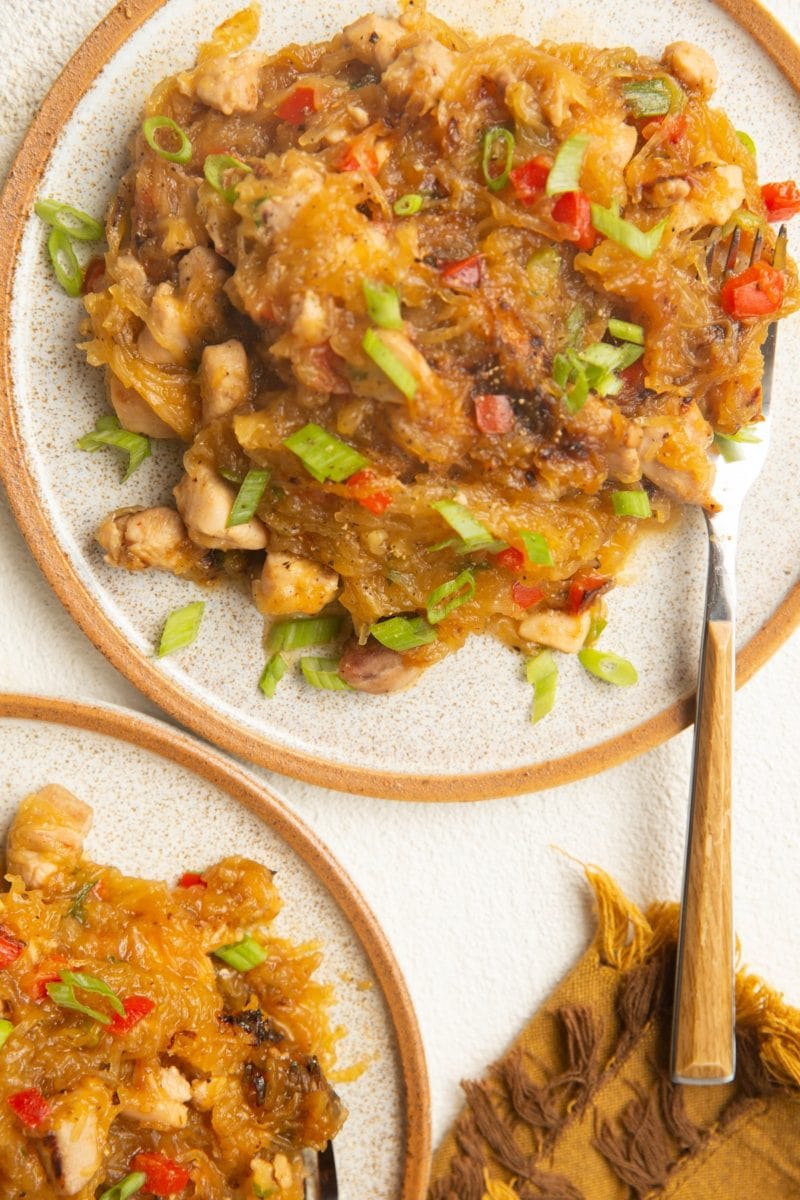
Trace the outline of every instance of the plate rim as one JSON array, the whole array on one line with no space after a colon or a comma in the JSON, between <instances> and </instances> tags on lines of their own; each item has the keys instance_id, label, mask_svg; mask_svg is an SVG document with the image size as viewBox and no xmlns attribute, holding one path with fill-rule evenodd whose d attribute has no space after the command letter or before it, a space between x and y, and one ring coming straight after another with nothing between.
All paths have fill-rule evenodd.
<instances>
[{"instance_id":1,"label":"plate rim","mask_svg":"<svg viewBox=\"0 0 800 1200\"><path fill-rule=\"evenodd\" d=\"M404 1094L403 1185L400 1200L424 1200L428 1186L432 1153L430 1084L423 1043L414 1004L390 943L362 892L315 832L276 793L213 748L159 720L119 706L23 694L0 692L0 721L12 719L62 725L110 737L169 760L206 781L249 810L296 853L325 888L344 915L373 970L386 1003L397 1044Z\"/></svg>"},{"instance_id":2,"label":"plate rim","mask_svg":"<svg viewBox=\"0 0 800 1200\"><path fill-rule=\"evenodd\" d=\"M693 721L695 695L691 691L628 731L568 755L516 767L469 774L396 773L369 767L329 762L254 733L221 711L214 712L174 680L152 669L149 657L133 646L107 616L58 543L26 462L25 445L17 421L11 360L11 313L12 291L21 238L33 195L64 124L99 72L126 40L169 0L119 0L75 52L51 87L21 144L0 197L0 243L5 251L0 262L0 471L14 516L41 570L63 606L94 645L130 683L172 717L218 747L255 764L322 787L381 798L421 801L470 801L532 792L573 782L616 766L668 740ZM735 20L772 59L791 85L800 93L800 48L780 22L756 0L708 0ZM800 579L737 655L736 686L740 687L770 658L800 623Z\"/></svg>"}]
</instances>

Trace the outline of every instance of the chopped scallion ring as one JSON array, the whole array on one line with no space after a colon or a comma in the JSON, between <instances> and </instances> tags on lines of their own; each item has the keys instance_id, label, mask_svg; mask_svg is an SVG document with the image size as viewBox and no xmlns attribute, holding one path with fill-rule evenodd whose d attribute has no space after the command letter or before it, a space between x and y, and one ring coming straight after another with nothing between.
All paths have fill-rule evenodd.
<instances>
[{"instance_id":1,"label":"chopped scallion ring","mask_svg":"<svg viewBox=\"0 0 800 1200\"><path fill-rule=\"evenodd\" d=\"M563 142L559 149L547 179L545 189L547 197L580 190L580 175L587 148L592 138L584 135L574 135Z\"/></svg>"},{"instance_id":2,"label":"chopped scallion ring","mask_svg":"<svg viewBox=\"0 0 800 1200\"><path fill-rule=\"evenodd\" d=\"M163 629L157 653L157 657L163 657L186 647L194 642L197 638L205 607L205 602L197 601L175 610L168 616Z\"/></svg>"},{"instance_id":3,"label":"chopped scallion ring","mask_svg":"<svg viewBox=\"0 0 800 1200\"><path fill-rule=\"evenodd\" d=\"M320 482L330 480L340 483L368 465L368 460L346 443L342 441L315 423L309 423L285 439L283 444L300 459L308 472Z\"/></svg>"},{"instance_id":4,"label":"chopped scallion ring","mask_svg":"<svg viewBox=\"0 0 800 1200\"><path fill-rule=\"evenodd\" d=\"M108 1015L98 1011L84 1004L77 999L74 988L64 983L49 982L46 986L47 995L59 1006L77 1012L92 1019L103 1025L111 1025L111 1019Z\"/></svg>"},{"instance_id":5,"label":"chopped scallion ring","mask_svg":"<svg viewBox=\"0 0 800 1200\"><path fill-rule=\"evenodd\" d=\"M756 158L757 154L756 144L750 135L744 131L737 130L736 135L740 142L744 146L754 159Z\"/></svg>"},{"instance_id":6,"label":"chopped scallion ring","mask_svg":"<svg viewBox=\"0 0 800 1200\"><path fill-rule=\"evenodd\" d=\"M567 341L567 346L573 348L577 348L580 342L586 321L586 316L584 307L579 303L573 306L568 315L565 325L565 330Z\"/></svg>"},{"instance_id":7,"label":"chopped scallion ring","mask_svg":"<svg viewBox=\"0 0 800 1200\"><path fill-rule=\"evenodd\" d=\"M93 1009L79 1001L76 995L76 989L100 995L108 1001L114 1012L121 1016L125 1016L125 1008L116 993L103 981L91 975L63 970L60 974L60 981L47 983L46 989L49 996L57 1005L80 1013L104 1025L111 1024L111 1018L106 1014Z\"/></svg>"},{"instance_id":8,"label":"chopped scallion ring","mask_svg":"<svg viewBox=\"0 0 800 1200\"><path fill-rule=\"evenodd\" d=\"M652 79L627 83L622 88L623 96L629 108L635 117L649 117L666 115L671 110L673 102L673 94L666 79L660 77Z\"/></svg>"},{"instance_id":9,"label":"chopped scallion ring","mask_svg":"<svg viewBox=\"0 0 800 1200\"><path fill-rule=\"evenodd\" d=\"M272 698L280 681L285 673L288 665L287 660L279 653L274 653L266 664L259 680L259 688L266 697Z\"/></svg>"},{"instance_id":10,"label":"chopped scallion ring","mask_svg":"<svg viewBox=\"0 0 800 1200\"><path fill-rule=\"evenodd\" d=\"M634 666L627 660L613 653L592 648L584 648L578 654L578 658L583 667L592 674L605 682L621 686L632 686L638 682L638 674Z\"/></svg>"},{"instance_id":11,"label":"chopped scallion ring","mask_svg":"<svg viewBox=\"0 0 800 1200\"><path fill-rule=\"evenodd\" d=\"M53 227L48 238L47 245L48 252L57 280L66 294L73 298L77 297L81 294L83 283L83 273L76 256L69 237L59 228Z\"/></svg>"},{"instance_id":12,"label":"chopped scallion ring","mask_svg":"<svg viewBox=\"0 0 800 1200\"><path fill-rule=\"evenodd\" d=\"M508 182L512 165L515 146L515 137L507 128L500 126L496 126L485 132L482 139L481 160L482 173L487 187L493 191L501 191ZM504 149L504 157L500 161L503 169L499 175L492 175L492 165L498 161L494 156L497 143L503 143Z\"/></svg>"},{"instance_id":13,"label":"chopped scallion ring","mask_svg":"<svg viewBox=\"0 0 800 1200\"><path fill-rule=\"evenodd\" d=\"M413 374L382 339L377 331L371 328L366 331L362 343L362 347L366 354L397 388L409 399L413 399L419 386Z\"/></svg>"},{"instance_id":14,"label":"chopped scallion ring","mask_svg":"<svg viewBox=\"0 0 800 1200\"><path fill-rule=\"evenodd\" d=\"M148 145L154 152L167 161L182 164L188 163L192 159L193 150L191 142L187 135L175 121L165 115L157 115L145 119L142 125L142 131ZM177 150L171 151L163 147L157 139L157 134L161 129L169 130L171 134L177 137L179 144Z\"/></svg>"},{"instance_id":15,"label":"chopped scallion ring","mask_svg":"<svg viewBox=\"0 0 800 1200\"><path fill-rule=\"evenodd\" d=\"M428 622L432 625L436 625L453 611L471 600L475 593L475 581L471 570L464 570L455 579L446 582L433 590L428 597L426 603Z\"/></svg>"},{"instance_id":16,"label":"chopped scallion ring","mask_svg":"<svg viewBox=\"0 0 800 1200\"><path fill-rule=\"evenodd\" d=\"M128 1200L143 1188L147 1180L146 1174L142 1172L134 1172L128 1174L100 1195L96 1200Z\"/></svg>"},{"instance_id":17,"label":"chopped scallion ring","mask_svg":"<svg viewBox=\"0 0 800 1200\"><path fill-rule=\"evenodd\" d=\"M404 323L401 315L400 300L398 293L395 288L385 284L365 279L361 282L370 320L379 327L387 329L402 329Z\"/></svg>"},{"instance_id":18,"label":"chopped scallion ring","mask_svg":"<svg viewBox=\"0 0 800 1200\"><path fill-rule=\"evenodd\" d=\"M585 646L590 647L597 641L607 626L607 619L597 616L593 616L588 633L586 637Z\"/></svg>"},{"instance_id":19,"label":"chopped scallion ring","mask_svg":"<svg viewBox=\"0 0 800 1200\"><path fill-rule=\"evenodd\" d=\"M208 155L204 162L203 171L206 181L230 204L234 203L238 194L236 187L225 183L225 176L230 171L236 170L251 173L252 169L249 165L228 154Z\"/></svg>"},{"instance_id":20,"label":"chopped scallion ring","mask_svg":"<svg viewBox=\"0 0 800 1200\"><path fill-rule=\"evenodd\" d=\"M305 657L300 660L301 670L307 682L312 686L321 690L338 691L348 691L353 690L339 674L337 660L318 657Z\"/></svg>"},{"instance_id":21,"label":"chopped scallion ring","mask_svg":"<svg viewBox=\"0 0 800 1200\"><path fill-rule=\"evenodd\" d=\"M252 519L262 498L270 477L270 472L266 469L254 469L248 471L240 486L226 523L227 528L233 527L247 523Z\"/></svg>"},{"instance_id":22,"label":"chopped scallion ring","mask_svg":"<svg viewBox=\"0 0 800 1200\"><path fill-rule=\"evenodd\" d=\"M246 972L263 963L267 957L267 952L261 944L248 935L235 943L223 945L212 950L211 953L229 966L240 972Z\"/></svg>"},{"instance_id":23,"label":"chopped scallion ring","mask_svg":"<svg viewBox=\"0 0 800 1200\"><path fill-rule=\"evenodd\" d=\"M424 203L424 199L422 195L415 193L409 193L400 197L394 202L393 209L394 213L398 216L409 216L414 215L422 209Z\"/></svg>"},{"instance_id":24,"label":"chopped scallion ring","mask_svg":"<svg viewBox=\"0 0 800 1200\"><path fill-rule=\"evenodd\" d=\"M641 346L644 346L644 328L640 325L614 318L610 318L608 325L608 331L611 336L623 341Z\"/></svg>"},{"instance_id":25,"label":"chopped scallion ring","mask_svg":"<svg viewBox=\"0 0 800 1200\"><path fill-rule=\"evenodd\" d=\"M370 633L380 643L391 650L402 652L433 642L438 639L438 634L422 616L396 616L376 623L370 626Z\"/></svg>"},{"instance_id":26,"label":"chopped scallion ring","mask_svg":"<svg viewBox=\"0 0 800 1200\"><path fill-rule=\"evenodd\" d=\"M310 646L322 646L336 640L341 631L342 621L337 615L324 617L314 616L315 617L294 618L276 622L271 628L267 648L272 651L289 651Z\"/></svg>"},{"instance_id":27,"label":"chopped scallion ring","mask_svg":"<svg viewBox=\"0 0 800 1200\"><path fill-rule=\"evenodd\" d=\"M119 1016L124 1017L126 1013L123 1003L109 985L101 979L90 974L75 972L68 970L62 970L59 977L63 983L78 989L99 995L107 999L110 1006Z\"/></svg>"},{"instance_id":28,"label":"chopped scallion ring","mask_svg":"<svg viewBox=\"0 0 800 1200\"><path fill-rule=\"evenodd\" d=\"M606 208L593 202L591 206L592 224L597 231L628 250L643 260L649 260L658 248L668 221L666 217L649 231L643 231L637 226L621 217L615 208Z\"/></svg>"},{"instance_id":29,"label":"chopped scallion ring","mask_svg":"<svg viewBox=\"0 0 800 1200\"><path fill-rule=\"evenodd\" d=\"M435 547L431 547L432 550L454 544L459 547L459 553L469 553L483 550L494 552L496 548L503 549L506 545L497 541L486 527L474 517L464 505L452 500L442 500L431 503L430 507L439 513L450 526L459 536L461 543L454 543L450 540Z\"/></svg>"},{"instance_id":30,"label":"chopped scallion ring","mask_svg":"<svg viewBox=\"0 0 800 1200\"><path fill-rule=\"evenodd\" d=\"M90 242L102 241L104 234L103 225L88 214L69 205L52 199L46 198L37 202L34 207L36 214L45 222L74 240Z\"/></svg>"},{"instance_id":31,"label":"chopped scallion ring","mask_svg":"<svg viewBox=\"0 0 800 1200\"><path fill-rule=\"evenodd\" d=\"M68 910L68 915L72 917L82 924L86 924L85 904L87 899L97 885L97 879L90 879L81 886L76 892Z\"/></svg>"},{"instance_id":32,"label":"chopped scallion ring","mask_svg":"<svg viewBox=\"0 0 800 1200\"><path fill-rule=\"evenodd\" d=\"M83 451L93 452L104 446L109 446L128 455L128 465L123 478L125 482L151 453L151 445L149 437L122 429L117 418L110 414L106 414L96 421L95 430L81 437L77 442L77 447Z\"/></svg>"},{"instance_id":33,"label":"chopped scallion ring","mask_svg":"<svg viewBox=\"0 0 800 1200\"><path fill-rule=\"evenodd\" d=\"M535 724L548 714L554 706L558 676L558 668L552 654L549 650L544 650L527 661L526 668L526 679L533 686L534 696L531 712L531 723Z\"/></svg>"},{"instance_id":34,"label":"chopped scallion ring","mask_svg":"<svg viewBox=\"0 0 800 1200\"><path fill-rule=\"evenodd\" d=\"M4 1046L14 1029L14 1025L10 1020L4 1019L0 1019L0 1049Z\"/></svg>"},{"instance_id":35,"label":"chopped scallion ring","mask_svg":"<svg viewBox=\"0 0 800 1200\"><path fill-rule=\"evenodd\" d=\"M542 534L520 529L518 536L523 545L525 556L531 564L538 565L553 566L553 558L547 540Z\"/></svg>"},{"instance_id":36,"label":"chopped scallion ring","mask_svg":"<svg viewBox=\"0 0 800 1200\"><path fill-rule=\"evenodd\" d=\"M646 519L652 517L652 510L647 492L643 490L621 490L612 492L611 498L614 511L616 515Z\"/></svg>"}]
</instances>

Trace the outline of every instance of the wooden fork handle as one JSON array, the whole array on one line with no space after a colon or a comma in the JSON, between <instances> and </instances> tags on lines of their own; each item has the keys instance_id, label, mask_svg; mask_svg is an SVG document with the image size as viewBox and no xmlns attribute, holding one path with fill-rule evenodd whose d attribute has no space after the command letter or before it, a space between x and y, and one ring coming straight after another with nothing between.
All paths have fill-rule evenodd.
<instances>
[{"instance_id":1,"label":"wooden fork handle","mask_svg":"<svg viewBox=\"0 0 800 1200\"><path fill-rule=\"evenodd\" d=\"M731 747L734 664L734 630L732 621L712 620L707 623L702 656L701 686L697 703L693 781L677 970L672 1049L672 1077L677 1082L724 1082L733 1078L735 1066L734 1009L734 954L731 886Z\"/></svg>"}]
</instances>

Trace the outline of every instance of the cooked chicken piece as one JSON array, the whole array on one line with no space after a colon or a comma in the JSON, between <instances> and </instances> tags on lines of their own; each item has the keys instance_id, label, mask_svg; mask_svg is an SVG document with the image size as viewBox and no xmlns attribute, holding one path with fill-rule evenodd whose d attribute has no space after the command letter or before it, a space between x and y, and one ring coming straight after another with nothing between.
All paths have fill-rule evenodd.
<instances>
[{"instance_id":1,"label":"cooked chicken piece","mask_svg":"<svg viewBox=\"0 0 800 1200\"><path fill-rule=\"evenodd\" d=\"M204 425L237 409L248 397L250 386L250 371L246 352L241 342L234 338L225 342L205 347L202 353L199 371L199 380L202 403L202 419Z\"/></svg>"},{"instance_id":2,"label":"cooked chicken piece","mask_svg":"<svg viewBox=\"0 0 800 1200\"><path fill-rule=\"evenodd\" d=\"M547 69L542 71L543 82L539 97L542 110L552 126L557 129L567 120L575 106L588 110L591 106L588 90L582 78L558 59L550 55L541 55L542 67Z\"/></svg>"},{"instance_id":3,"label":"cooked chicken piece","mask_svg":"<svg viewBox=\"0 0 800 1200\"><path fill-rule=\"evenodd\" d=\"M424 35L413 45L403 51L383 74L382 83L390 99L396 104L403 104L407 112L422 115L430 111L439 99L457 60L456 55L431 35Z\"/></svg>"},{"instance_id":4,"label":"cooked chicken piece","mask_svg":"<svg viewBox=\"0 0 800 1200\"><path fill-rule=\"evenodd\" d=\"M176 1129L185 1127L188 1120L187 1103L192 1099L192 1086L176 1067L155 1067L149 1066L136 1073L133 1086L119 1086L118 1091L120 1102L119 1115L133 1121L141 1122L158 1129Z\"/></svg>"},{"instance_id":5,"label":"cooked chicken piece","mask_svg":"<svg viewBox=\"0 0 800 1200\"><path fill-rule=\"evenodd\" d=\"M645 202L654 207L669 207L688 197L691 192L691 185L686 178L679 176L671 176L643 186Z\"/></svg>"},{"instance_id":6,"label":"cooked chicken piece","mask_svg":"<svg viewBox=\"0 0 800 1200\"><path fill-rule=\"evenodd\" d=\"M666 67L686 86L699 92L706 99L712 95L716 87L718 79L718 69L714 61L706 51L690 42L678 41L666 46L662 59Z\"/></svg>"},{"instance_id":7,"label":"cooked chicken piece","mask_svg":"<svg viewBox=\"0 0 800 1200\"><path fill-rule=\"evenodd\" d=\"M567 653L576 653L583 648L591 625L591 609L575 614L551 610L544 610L530 615L521 620L519 626L519 635L524 641L551 648Z\"/></svg>"},{"instance_id":8,"label":"cooked chicken piece","mask_svg":"<svg viewBox=\"0 0 800 1200\"><path fill-rule=\"evenodd\" d=\"M262 202L259 208L259 229L270 236L283 234L293 225L299 213L322 188L324 183L324 173L318 164L310 158L289 152L286 159L290 169L281 175L275 192Z\"/></svg>"},{"instance_id":9,"label":"cooked chicken piece","mask_svg":"<svg viewBox=\"0 0 800 1200\"><path fill-rule=\"evenodd\" d=\"M271 615L299 614L314 615L335 598L340 582L338 573L327 566L302 557L296 557L283 553L269 553L263 568L259 586L258 602L260 610Z\"/></svg>"},{"instance_id":10,"label":"cooked chicken piece","mask_svg":"<svg viewBox=\"0 0 800 1200\"><path fill-rule=\"evenodd\" d=\"M642 438L641 429L616 409L591 393L581 410L567 419L566 426L570 439L582 453L587 450L602 467L605 474L623 483L635 482L641 475L638 448Z\"/></svg>"},{"instance_id":11,"label":"cooked chicken piece","mask_svg":"<svg viewBox=\"0 0 800 1200\"><path fill-rule=\"evenodd\" d=\"M50 784L24 798L20 803L8 833L6 844L7 873L21 876L27 888L42 888L53 878L68 875L77 865L80 859L84 840L92 824L92 809L59 785Z\"/></svg>"},{"instance_id":12,"label":"cooked chicken piece","mask_svg":"<svg viewBox=\"0 0 800 1200\"><path fill-rule=\"evenodd\" d=\"M237 491L207 465L197 459L189 452L184 457L185 476L173 490L178 510L184 521L192 541L207 548L257 550L267 548L267 534L263 523L256 517L243 524L228 528L226 525Z\"/></svg>"},{"instance_id":13,"label":"cooked chicken piece","mask_svg":"<svg viewBox=\"0 0 800 1200\"><path fill-rule=\"evenodd\" d=\"M678 231L696 226L725 225L732 215L743 205L746 194L742 170L737 164L715 166L709 165L698 168L692 172L691 190L687 198L675 206L671 219L673 230Z\"/></svg>"},{"instance_id":14,"label":"cooked chicken piece","mask_svg":"<svg viewBox=\"0 0 800 1200\"><path fill-rule=\"evenodd\" d=\"M383 694L405 690L414 684L422 672L422 668L407 663L402 654L385 647L371 637L363 646L354 638L346 645L339 664L339 674L354 689L373 694Z\"/></svg>"},{"instance_id":15,"label":"cooked chicken piece","mask_svg":"<svg viewBox=\"0 0 800 1200\"><path fill-rule=\"evenodd\" d=\"M149 303L154 289L148 278L142 263L130 253L119 254L113 266L113 277L116 281L132 291L140 298Z\"/></svg>"},{"instance_id":16,"label":"cooked chicken piece","mask_svg":"<svg viewBox=\"0 0 800 1200\"><path fill-rule=\"evenodd\" d=\"M126 388L117 377L109 373L108 380L110 401L119 420L124 429L155 438L176 438L176 433L172 428L162 421L142 397L132 388Z\"/></svg>"},{"instance_id":17,"label":"cooked chicken piece","mask_svg":"<svg viewBox=\"0 0 800 1200\"><path fill-rule=\"evenodd\" d=\"M616 118L611 119L599 116L591 116L582 128L590 136L581 173L582 187L600 203L611 203L617 196L619 181L635 152L638 134L634 126L619 122Z\"/></svg>"},{"instance_id":18,"label":"cooked chicken piece","mask_svg":"<svg viewBox=\"0 0 800 1200\"><path fill-rule=\"evenodd\" d=\"M713 431L693 401L683 409L679 418L656 418L645 426L640 451L643 474L669 495L684 503L713 507L711 492L714 476L714 467L709 454L709 448L713 439Z\"/></svg>"},{"instance_id":19,"label":"cooked chicken piece","mask_svg":"<svg viewBox=\"0 0 800 1200\"><path fill-rule=\"evenodd\" d=\"M228 116L235 112L250 113L255 111L259 102L259 77L261 68L268 59L262 52L247 50L239 53L211 57L198 68L196 72L182 76L179 83L181 92L190 95L193 90L198 99Z\"/></svg>"},{"instance_id":20,"label":"cooked chicken piece","mask_svg":"<svg viewBox=\"0 0 800 1200\"><path fill-rule=\"evenodd\" d=\"M377 67L383 73L395 57L399 43L407 33L396 20L384 18L370 13L352 23L344 29L342 37L344 46L353 51L354 57L369 65Z\"/></svg>"},{"instance_id":21,"label":"cooked chicken piece","mask_svg":"<svg viewBox=\"0 0 800 1200\"><path fill-rule=\"evenodd\" d=\"M99 1080L87 1079L55 1102L49 1132L42 1142L42 1153L54 1181L64 1195L71 1196L80 1192L91 1183L103 1164L104 1151L113 1115L111 1095Z\"/></svg>"},{"instance_id":22,"label":"cooked chicken piece","mask_svg":"<svg viewBox=\"0 0 800 1200\"><path fill-rule=\"evenodd\" d=\"M148 361L158 365L191 366L204 341L211 340L224 321L223 286L228 277L228 272L221 258L210 248L198 246L183 256L179 263L177 288L166 282L159 284L155 291L138 343L139 352Z\"/></svg>"},{"instance_id":23,"label":"cooked chicken piece","mask_svg":"<svg viewBox=\"0 0 800 1200\"><path fill-rule=\"evenodd\" d=\"M111 565L124 567L129 570L160 569L179 575L185 574L197 565L202 555L192 544L180 515L173 509L166 506L148 508L133 508L114 511L102 522L95 535L98 542L106 552L105 561Z\"/></svg>"}]
</instances>

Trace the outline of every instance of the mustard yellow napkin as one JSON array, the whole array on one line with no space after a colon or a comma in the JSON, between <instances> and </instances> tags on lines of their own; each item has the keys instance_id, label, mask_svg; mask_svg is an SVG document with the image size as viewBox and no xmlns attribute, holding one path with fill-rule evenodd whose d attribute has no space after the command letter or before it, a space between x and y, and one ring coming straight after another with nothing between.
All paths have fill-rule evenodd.
<instances>
[{"instance_id":1,"label":"mustard yellow napkin","mask_svg":"<svg viewBox=\"0 0 800 1200\"><path fill-rule=\"evenodd\" d=\"M800 1011L788 1008L762 981L741 972L737 979L737 1076L731 1085L708 1087L675 1086L668 1077L669 1042L678 906L658 904L643 912L630 903L607 875L594 869L586 871L597 903L598 933L585 955L504 1056L480 1082L465 1083L466 1106L435 1158L429 1200L643 1200L654 1196L683 1200L800 1200Z\"/></svg>"}]
</instances>

